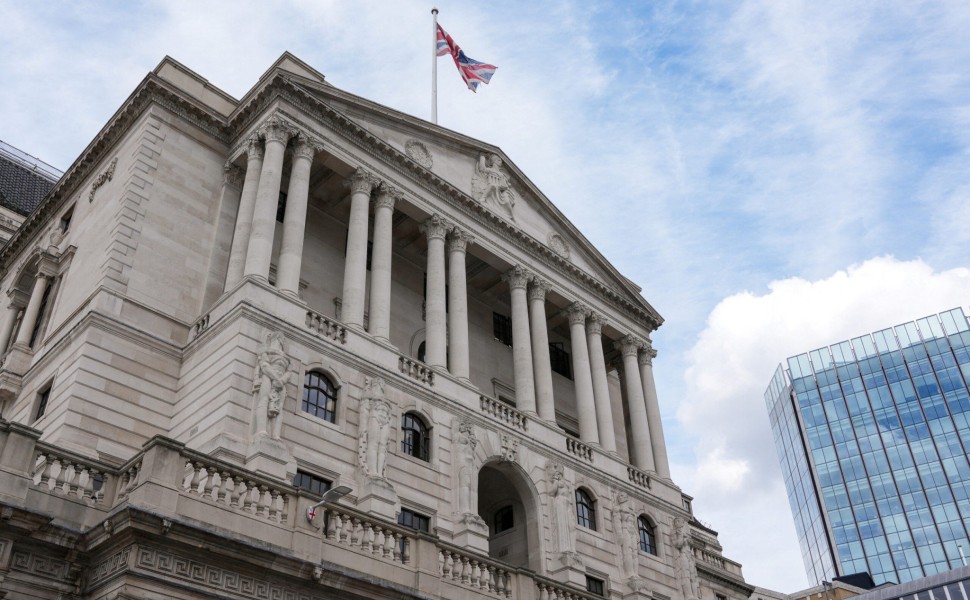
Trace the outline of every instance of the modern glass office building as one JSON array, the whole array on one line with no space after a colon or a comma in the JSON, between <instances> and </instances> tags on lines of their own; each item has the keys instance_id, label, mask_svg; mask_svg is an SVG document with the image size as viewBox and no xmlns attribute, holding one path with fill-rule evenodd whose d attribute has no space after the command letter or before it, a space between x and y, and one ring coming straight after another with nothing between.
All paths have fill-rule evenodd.
<instances>
[{"instance_id":1,"label":"modern glass office building","mask_svg":"<svg viewBox=\"0 0 970 600\"><path fill-rule=\"evenodd\" d=\"M809 581L816 583L840 575L868 571L877 584L889 581L904 582L962 566L960 545L967 549L970 518L970 326L962 309L956 309L788 358L787 369L780 365L764 394Z\"/></svg>"}]
</instances>

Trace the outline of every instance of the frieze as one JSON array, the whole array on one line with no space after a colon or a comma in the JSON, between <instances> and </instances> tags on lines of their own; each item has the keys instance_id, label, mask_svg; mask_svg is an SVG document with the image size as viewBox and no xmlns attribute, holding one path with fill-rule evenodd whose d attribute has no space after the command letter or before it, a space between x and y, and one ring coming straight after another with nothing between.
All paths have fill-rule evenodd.
<instances>
[{"instance_id":1,"label":"frieze","mask_svg":"<svg viewBox=\"0 0 970 600\"><path fill-rule=\"evenodd\" d=\"M89 202L93 202L97 190L106 183L111 181L113 177L118 160L116 156L111 162L105 171L102 172L95 180L92 184L89 194Z\"/></svg>"},{"instance_id":2,"label":"frieze","mask_svg":"<svg viewBox=\"0 0 970 600\"><path fill-rule=\"evenodd\" d=\"M62 580L66 578L68 572L69 562L48 557L20 551L14 551L12 555L11 565L11 569L18 571L30 573L53 579Z\"/></svg>"},{"instance_id":3,"label":"frieze","mask_svg":"<svg viewBox=\"0 0 970 600\"><path fill-rule=\"evenodd\" d=\"M106 558L90 568L88 576L89 580L89 585L93 585L112 576L117 573L127 569L131 552L131 547L127 547Z\"/></svg>"}]
</instances>

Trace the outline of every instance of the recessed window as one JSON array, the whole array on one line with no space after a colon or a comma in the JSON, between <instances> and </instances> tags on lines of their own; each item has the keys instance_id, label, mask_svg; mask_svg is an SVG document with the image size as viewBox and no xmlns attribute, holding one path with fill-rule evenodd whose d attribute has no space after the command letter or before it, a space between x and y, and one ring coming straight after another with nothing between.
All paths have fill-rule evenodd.
<instances>
[{"instance_id":1,"label":"recessed window","mask_svg":"<svg viewBox=\"0 0 970 600\"><path fill-rule=\"evenodd\" d=\"M402 509L398 516L398 523L403 526L419 531L426 532L430 532L430 518L415 512L409 509L402 508Z\"/></svg>"},{"instance_id":2,"label":"recessed window","mask_svg":"<svg viewBox=\"0 0 970 600\"><path fill-rule=\"evenodd\" d=\"M604 592L605 584L604 580L587 575L586 578L586 587L587 591L593 594L600 596L604 596Z\"/></svg>"},{"instance_id":3,"label":"recessed window","mask_svg":"<svg viewBox=\"0 0 970 600\"><path fill-rule=\"evenodd\" d=\"M717 593L715 593L715 599L718 600L727 600L727 596L723 594Z\"/></svg>"},{"instance_id":4,"label":"recessed window","mask_svg":"<svg viewBox=\"0 0 970 600\"><path fill-rule=\"evenodd\" d=\"M577 518L577 523L581 526L596 531L595 506L595 502L586 490L580 488L575 491Z\"/></svg>"},{"instance_id":5,"label":"recessed window","mask_svg":"<svg viewBox=\"0 0 970 600\"><path fill-rule=\"evenodd\" d=\"M35 416L34 421L38 420L43 417L46 411L51 393L52 387L52 383L47 385L38 392L37 397L37 408L35 412Z\"/></svg>"},{"instance_id":6,"label":"recessed window","mask_svg":"<svg viewBox=\"0 0 970 600\"><path fill-rule=\"evenodd\" d=\"M293 481L293 485L298 488L305 490L313 494L321 495L332 487L332 482L309 473L298 470Z\"/></svg>"},{"instance_id":7,"label":"recessed window","mask_svg":"<svg viewBox=\"0 0 970 600\"><path fill-rule=\"evenodd\" d=\"M657 553L655 528L645 516L640 516L638 519L639 541L639 546L640 550L649 554L656 555Z\"/></svg>"},{"instance_id":8,"label":"recessed window","mask_svg":"<svg viewBox=\"0 0 970 600\"><path fill-rule=\"evenodd\" d=\"M513 342L512 335L512 323L510 317L497 313L493 312L493 335L495 340L511 347Z\"/></svg>"},{"instance_id":9,"label":"recessed window","mask_svg":"<svg viewBox=\"0 0 970 600\"><path fill-rule=\"evenodd\" d=\"M559 342L551 342L549 345L551 370L569 379L572 379L570 354L566 351L563 343Z\"/></svg>"},{"instance_id":10,"label":"recessed window","mask_svg":"<svg viewBox=\"0 0 970 600\"><path fill-rule=\"evenodd\" d=\"M514 526L514 516L513 507L511 505L500 508L493 517L493 529L495 534L497 534L512 529Z\"/></svg>"},{"instance_id":11,"label":"recessed window","mask_svg":"<svg viewBox=\"0 0 970 600\"><path fill-rule=\"evenodd\" d=\"M418 415L411 413L407 413L402 416L402 433L401 448L403 453L425 461L429 460L430 441L429 440L429 429Z\"/></svg>"},{"instance_id":12,"label":"recessed window","mask_svg":"<svg viewBox=\"0 0 970 600\"><path fill-rule=\"evenodd\" d=\"M63 214L60 220L60 228L62 232L66 233L69 229L73 215L74 210L74 206L72 206Z\"/></svg>"},{"instance_id":13,"label":"recessed window","mask_svg":"<svg viewBox=\"0 0 970 600\"><path fill-rule=\"evenodd\" d=\"M321 372L311 371L306 374L303 391L301 410L331 423L335 423L336 409L336 388L329 378Z\"/></svg>"}]
</instances>

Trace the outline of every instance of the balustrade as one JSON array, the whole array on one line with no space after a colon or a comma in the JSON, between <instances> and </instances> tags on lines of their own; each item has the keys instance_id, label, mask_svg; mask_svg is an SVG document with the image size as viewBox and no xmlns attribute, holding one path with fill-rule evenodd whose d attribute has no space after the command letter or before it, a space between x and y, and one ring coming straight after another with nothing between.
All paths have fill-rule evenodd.
<instances>
[{"instance_id":1,"label":"balustrade","mask_svg":"<svg viewBox=\"0 0 970 600\"><path fill-rule=\"evenodd\" d=\"M572 454L590 463L593 463L593 453L592 448L579 440L570 436L566 436L566 446L568 451Z\"/></svg>"},{"instance_id":2,"label":"balustrade","mask_svg":"<svg viewBox=\"0 0 970 600\"><path fill-rule=\"evenodd\" d=\"M94 504L102 504L104 500L104 489L109 480L108 467L87 459L39 443L35 456L33 473L33 484L41 489Z\"/></svg>"},{"instance_id":3,"label":"balustrade","mask_svg":"<svg viewBox=\"0 0 970 600\"><path fill-rule=\"evenodd\" d=\"M628 476L629 480L636 485L647 490L651 488L651 480L650 475L630 465L627 468Z\"/></svg>"},{"instance_id":4,"label":"balustrade","mask_svg":"<svg viewBox=\"0 0 970 600\"><path fill-rule=\"evenodd\" d=\"M482 592L494 594L500 597L511 598L511 574L507 566L460 550L454 547L438 544L439 575L444 579Z\"/></svg>"},{"instance_id":5,"label":"balustrade","mask_svg":"<svg viewBox=\"0 0 970 600\"><path fill-rule=\"evenodd\" d=\"M343 545L372 556L397 563L408 564L411 560L412 537L408 529L368 517L361 513L340 507L327 508L326 539L333 543Z\"/></svg>"},{"instance_id":6,"label":"balustrade","mask_svg":"<svg viewBox=\"0 0 970 600\"><path fill-rule=\"evenodd\" d=\"M706 550L698 548L694 548L694 554L696 559L709 564L713 565L722 569L726 569L725 564L725 560L722 556Z\"/></svg>"},{"instance_id":7,"label":"balustrade","mask_svg":"<svg viewBox=\"0 0 970 600\"><path fill-rule=\"evenodd\" d=\"M306 327L318 335L333 340L346 345L347 333L346 327L340 322L319 314L312 311L307 311L306 316Z\"/></svg>"},{"instance_id":8,"label":"balustrade","mask_svg":"<svg viewBox=\"0 0 970 600\"><path fill-rule=\"evenodd\" d=\"M423 363L402 355L399 358L399 368L400 372L410 377L430 386L434 385L435 372L430 367Z\"/></svg>"},{"instance_id":9,"label":"balustrade","mask_svg":"<svg viewBox=\"0 0 970 600\"><path fill-rule=\"evenodd\" d=\"M193 453L190 457L184 454L186 474L182 482L182 492L240 511L249 513L255 517L277 523L287 523L289 516L290 496L282 486L249 473L245 474L225 464L221 465Z\"/></svg>"},{"instance_id":10,"label":"balustrade","mask_svg":"<svg viewBox=\"0 0 970 600\"><path fill-rule=\"evenodd\" d=\"M535 576L535 582L538 589L537 600L594 600L602 597L571 588L553 581Z\"/></svg>"},{"instance_id":11,"label":"balustrade","mask_svg":"<svg viewBox=\"0 0 970 600\"><path fill-rule=\"evenodd\" d=\"M503 422L512 427L523 431L527 431L528 421L528 417L507 404L499 400L482 395L480 398L480 406L481 410L493 418Z\"/></svg>"}]
</instances>

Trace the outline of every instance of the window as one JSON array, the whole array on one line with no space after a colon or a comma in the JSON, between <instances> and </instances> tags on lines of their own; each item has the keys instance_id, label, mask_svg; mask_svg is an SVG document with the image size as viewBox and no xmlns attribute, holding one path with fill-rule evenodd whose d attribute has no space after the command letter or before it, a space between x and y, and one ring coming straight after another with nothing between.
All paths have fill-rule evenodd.
<instances>
[{"instance_id":1,"label":"window","mask_svg":"<svg viewBox=\"0 0 970 600\"><path fill-rule=\"evenodd\" d=\"M311 371L306 374L301 407L303 411L332 423L335 423L336 403L336 389L332 382L322 373L315 371Z\"/></svg>"},{"instance_id":2,"label":"window","mask_svg":"<svg viewBox=\"0 0 970 600\"><path fill-rule=\"evenodd\" d=\"M425 362L426 354L426 342L422 341L418 347L417 356L417 360L423 363Z\"/></svg>"},{"instance_id":3,"label":"window","mask_svg":"<svg viewBox=\"0 0 970 600\"><path fill-rule=\"evenodd\" d=\"M293 485L298 488L305 490L313 494L321 495L331 488L332 482L303 471L298 470L293 481Z\"/></svg>"},{"instance_id":4,"label":"window","mask_svg":"<svg viewBox=\"0 0 970 600\"><path fill-rule=\"evenodd\" d=\"M604 596L604 580L600 579L587 575L586 578L586 587L587 591L593 594L600 596Z\"/></svg>"},{"instance_id":5,"label":"window","mask_svg":"<svg viewBox=\"0 0 970 600\"><path fill-rule=\"evenodd\" d=\"M38 420L44 416L50 396L52 387L52 383L45 386L37 395L37 407L34 420Z\"/></svg>"},{"instance_id":6,"label":"window","mask_svg":"<svg viewBox=\"0 0 970 600\"><path fill-rule=\"evenodd\" d=\"M497 534L512 529L514 526L514 518L513 507L511 505L500 508L494 515L493 520L493 529L495 534Z\"/></svg>"},{"instance_id":7,"label":"window","mask_svg":"<svg viewBox=\"0 0 970 600\"><path fill-rule=\"evenodd\" d=\"M419 531L428 532L430 531L430 518L415 512L409 509L402 508L402 509L398 516L398 523L403 526Z\"/></svg>"},{"instance_id":8,"label":"window","mask_svg":"<svg viewBox=\"0 0 970 600\"><path fill-rule=\"evenodd\" d=\"M577 516L577 522L579 525L595 531L596 530L595 507L595 502L587 491L581 488L575 491L575 496Z\"/></svg>"},{"instance_id":9,"label":"window","mask_svg":"<svg viewBox=\"0 0 970 600\"><path fill-rule=\"evenodd\" d=\"M494 339L508 346L512 346L512 323L510 317L497 313L493 312L493 333Z\"/></svg>"},{"instance_id":10,"label":"window","mask_svg":"<svg viewBox=\"0 0 970 600\"><path fill-rule=\"evenodd\" d=\"M407 413L402 416L402 433L401 448L403 453L425 461L429 461L429 452L430 448L429 437L429 429L420 417L413 413Z\"/></svg>"},{"instance_id":11,"label":"window","mask_svg":"<svg viewBox=\"0 0 970 600\"><path fill-rule=\"evenodd\" d=\"M550 362L552 371L564 376L569 379L572 379L570 354L565 350L563 342L552 342L549 344L550 356Z\"/></svg>"},{"instance_id":12,"label":"window","mask_svg":"<svg viewBox=\"0 0 970 600\"><path fill-rule=\"evenodd\" d=\"M74 206L71 206L62 216L60 220L60 228L62 232L66 233L69 229L70 225L73 215L74 210Z\"/></svg>"},{"instance_id":13,"label":"window","mask_svg":"<svg viewBox=\"0 0 970 600\"><path fill-rule=\"evenodd\" d=\"M718 600L727 600L727 596L723 594L717 593L715 593L715 599Z\"/></svg>"},{"instance_id":14,"label":"window","mask_svg":"<svg viewBox=\"0 0 970 600\"><path fill-rule=\"evenodd\" d=\"M656 538L655 528L644 515L638 518L639 542L639 546L640 550L649 554L657 555Z\"/></svg>"}]
</instances>

